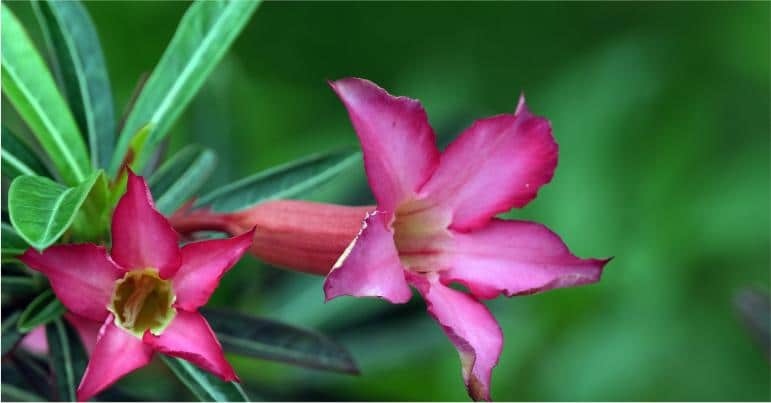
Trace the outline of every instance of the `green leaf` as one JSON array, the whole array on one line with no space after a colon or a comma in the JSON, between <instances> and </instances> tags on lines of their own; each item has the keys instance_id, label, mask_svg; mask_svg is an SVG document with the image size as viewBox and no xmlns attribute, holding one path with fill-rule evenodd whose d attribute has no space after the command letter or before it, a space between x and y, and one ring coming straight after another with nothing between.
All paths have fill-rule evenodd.
<instances>
[{"instance_id":1,"label":"green leaf","mask_svg":"<svg viewBox=\"0 0 771 403\"><path fill-rule=\"evenodd\" d=\"M156 202L156 206L161 213L168 215L175 211L201 188L215 168L217 159L213 151L192 145L186 147L175 154L172 158L168 160L149 178L148 183Z\"/></svg>"},{"instance_id":2,"label":"green leaf","mask_svg":"<svg viewBox=\"0 0 771 403\"><path fill-rule=\"evenodd\" d=\"M77 1L50 0L52 1L33 1L32 5L38 20L45 34L52 56L61 75L61 79L68 102L81 131L87 133L88 142L92 165L96 168L108 168L115 141L115 122L113 101L108 74L98 36L92 21L84 7Z\"/></svg>"},{"instance_id":3,"label":"green leaf","mask_svg":"<svg viewBox=\"0 0 771 403\"><path fill-rule=\"evenodd\" d=\"M97 179L92 187L80 209L77 212L74 220L71 226L71 232L72 236L71 241L76 243L89 242L99 243L105 239L109 239L109 233L111 214L113 210L112 198L113 196L109 187L109 181L103 171L99 170Z\"/></svg>"},{"instance_id":4,"label":"green leaf","mask_svg":"<svg viewBox=\"0 0 771 403\"><path fill-rule=\"evenodd\" d=\"M36 297L24 310L21 314L18 320L17 327L20 332L26 333L32 330L38 326L43 325L56 319L62 316L66 309L56 297L51 289L47 289Z\"/></svg>"},{"instance_id":5,"label":"green leaf","mask_svg":"<svg viewBox=\"0 0 771 403\"><path fill-rule=\"evenodd\" d=\"M265 201L277 199L285 199L295 197L322 184L341 172L351 164L360 158L360 152L352 153L348 151L339 151L329 153L317 154L255 174L219 188L199 198L194 207L210 206L213 211L220 212L230 212L244 209Z\"/></svg>"},{"instance_id":6,"label":"green leaf","mask_svg":"<svg viewBox=\"0 0 771 403\"><path fill-rule=\"evenodd\" d=\"M275 361L280 361L313 368L329 370L357 375L359 372L351 356L345 348L323 335L312 331L297 328L277 322L253 317L239 313L219 310L206 309L202 311L222 344L225 351Z\"/></svg>"},{"instance_id":7,"label":"green leaf","mask_svg":"<svg viewBox=\"0 0 771 403\"><path fill-rule=\"evenodd\" d=\"M27 123L36 137L51 159L58 172L67 184L74 185L84 180L92 172L86 148L74 119L42 58L35 48L31 40L19 21L6 5L2 2L2 71L3 91L22 117Z\"/></svg>"},{"instance_id":8,"label":"green leaf","mask_svg":"<svg viewBox=\"0 0 771 403\"><path fill-rule=\"evenodd\" d=\"M23 239L38 250L42 250L52 244L68 229L102 171L98 171L77 186L68 188L47 178L38 176L19 176L9 186L8 197L9 213L11 222Z\"/></svg>"},{"instance_id":9,"label":"green leaf","mask_svg":"<svg viewBox=\"0 0 771 403\"><path fill-rule=\"evenodd\" d=\"M82 343L78 334L61 319L56 319L46 325L46 333L49 349L49 363L54 372L57 401L77 401L76 391L81 378L85 371L88 358Z\"/></svg>"},{"instance_id":10,"label":"green leaf","mask_svg":"<svg viewBox=\"0 0 771 403\"><path fill-rule=\"evenodd\" d=\"M0 330L0 347L2 351L2 356L4 356L13 349L13 348L23 335L23 333L18 330L18 320L22 312L18 311L3 318ZM5 282L5 278L1 281Z\"/></svg>"},{"instance_id":11,"label":"green leaf","mask_svg":"<svg viewBox=\"0 0 771 403\"><path fill-rule=\"evenodd\" d=\"M228 49L245 25L258 5L260 1L196 1L188 10L183 17L169 45L145 85L127 119L119 138L117 147L109 171L112 176L116 175L127 151L130 140L140 127L149 123L153 124L153 130L148 140L148 144L137 157L137 167L140 171L154 149L166 135L170 127L187 105Z\"/></svg>"},{"instance_id":12,"label":"green leaf","mask_svg":"<svg viewBox=\"0 0 771 403\"><path fill-rule=\"evenodd\" d=\"M33 402L38 402L45 401L46 399L32 392L23 389L14 385L6 383L2 383L0 386L1 396L3 401Z\"/></svg>"},{"instance_id":13,"label":"green leaf","mask_svg":"<svg viewBox=\"0 0 771 403\"><path fill-rule=\"evenodd\" d=\"M3 275L0 284L2 291L3 297L10 296L30 296L40 292L44 286L44 283L39 276L19 275Z\"/></svg>"},{"instance_id":14,"label":"green leaf","mask_svg":"<svg viewBox=\"0 0 771 403\"><path fill-rule=\"evenodd\" d=\"M23 254L28 247L28 244L21 238L13 227L4 222L0 225L2 244L0 247L3 261L10 258Z\"/></svg>"},{"instance_id":15,"label":"green leaf","mask_svg":"<svg viewBox=\"0 0 771 403\"><path fill-rule=\"evenodd\" d=\"M182 359L160 355L165 364L169 367L185 386L201 401L215 401L219 402L236 401L249 401L249 399L240 385L235 382L226 382Z\"/></svg>"},{"instance_id":16,"label":"green leaf","mask_svg":"<svg viewBox=\"0 0 771 403\"><path fill-rule=\"evenodd\" d=\"M2 128L2 139L0 143L2 143L2 172L5 177L11 179L21 175L32 175L51 176L47 168L34 151L21 141L18 137L11 133L9 129L3 125Z\"/></svg>"}]
</instances>

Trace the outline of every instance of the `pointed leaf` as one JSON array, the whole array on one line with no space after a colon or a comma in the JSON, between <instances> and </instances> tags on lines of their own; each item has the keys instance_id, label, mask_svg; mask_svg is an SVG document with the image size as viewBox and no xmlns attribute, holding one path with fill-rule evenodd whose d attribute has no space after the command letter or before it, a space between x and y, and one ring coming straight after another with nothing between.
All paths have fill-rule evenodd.
<instances>
[{"instance_id":1,"label":"pointed leaf","mask_svg":"<svg viewBox=\"0 0 771 403\"><path fill-rule=\"evenodd\" d=\"M260 1L196 1L187 11L181 21L168 47L146 83L121 132L110 169L111 176L116 174L127 150L131 136L143 125L150 123L154 125L147 145L137 157L137 167L140 171L155 148L167 134L170 127L190 101L225 53L247 22L258 5Z\"/></svg>"},{"instance_id":2,"label":"pointed leaf","mask_svg":"<svg viewBox=\"0 0 771 403\"><path fill-rule=\"evenodd\" d=\"M49 364L53 371L55 380L55 395L59 401L77 401L76 391L81 378L84 374L88 358L80 338L75 330L68 325L61 318L53 321L46 325L46 333L49 349Z\"/></svg>"},{"instance_id":3,"label":"pointed leaf","mask_svg":"<svg viewBox=\"0 0 771 403\"><path fill-rule=\"evenodd\" d=\"M93 174L80 184L74 187L68 188L47 178L38 176L19 176L11 183L8 193L8 200L10 219L18 234L32 246L39 250L44 249L55 242L71 225L75 217L102 171Z\"/></svg>"},{"instance_id":4,"label":"pointed leaf","mask_svg":"<svg viewBox=\"0 0 771 403\"><path fill-rule=\"evenodd\" d=\"M317 154L252 175L217 189L199 198L193 207L210 206L213 211L220 212L230 212L245 209L261 202L277 199L286 199L296 197L309 190L313 189L327 181L361 158L360 152L338 151L321 154Z\"/></svg>"},{"instance_id":5,"label":"pointed leaf","mask_svg":"<svg viewBox=\"0 0 771 403\"><path fill-rule=\"evenodd\" d=\"M21 141L18 137L11 133L7 127L2 125L2 139L0 143L2 143L2 174L7 178L11 179L21 175L30 175L51 176L44 164L34 151Z\"/></svg>"},{"instance_id":6,"label":"pointed leaf","mask_svg":"<svg viewBox=\"0 0 771 403\"><path fill-rule=\"evenodd\" d=\"M22 312L18 311L3 318L0 330L0 348L2 351L2 356L4 356L13 349L16 344L22 337L23 333L18 330L18 320Z\"/></svg>"},{"instance_id":7,"label":"pointed leaf","mask_svg":"<svg viewBox=\"0 0 771 403\"><path fill-rule=\"evenodd\" d=\"M92 21L83 5L77 1L50 0L52 1L33 1L32 5L39 22L43 28L54 62L60 73L65 95L81 131L87 135L92 165L96 168L107 168L111 159L115 138L115 122L113 101L108 74L97 33Z\"/></svg>"},{"instance_id":8,"label":"pointed leaf","mask_svg":"<svg viewBox=\"0 0 771 403\"><path fill-rule=\"evenodd\" d=\"M175 154L172 158L168 160L150 177L148 184L156 201L156 206L161 213L168 215L175 211L201 188L215 168L217 159L213 151L196 146L188 146Z\"/></svg>"},{"instance_id":9,"label":"pointed leaf","mask_svg":"<svg viewBox=\"0 0 771 403\"><path fill-rule=\"evenodd\" d=\"M187 388L201 401L207 402L212 401L220 402L237 401L249 401L241 385L236 382L226 382L207 372L202 370L185 360L164 355L160 355L163 361L174 373Z\"/></svg>"},{"instance_id":10,"label":"pointed leaf","mask_svg":"<svg viewBox=\"0 0 771 403\"><path fill-rule=\"evenodd\" d=\"M27 33L4 2L2 8L2 71L3 91L22 117L30 127L38 140L53 162L58 172L66 183L73 185L83 181L91 172L90 162L84 143L74 119L42 58L35 48Z\"/></svg>"},{"instance_id":11,"label":"pointed leaf","mask_svg":"<svg viewBox=\"0 0 771 403\"><path fill-rule=\"evenodd\" d=\"M56 297L51 289L47 289L36 297L24 310L20 316L17 325L18 330L23 333L27 333L37 327L57 319L63 315L66 309Z\"/></svg>"},{"instance_id":12,"label":"pointed leaf","mask_svg":"<svg viewBox=\"0 0 771 403\"><path fill-rule=\"evenodd\" d=\"M209 309L203 309L202 311L222 344L225 351L275 361L285 362L308 367L352 374L359 374L358 370L350 354L345 348L323 335L309 330L301 329L277 322L253 317L235 312Z\"/></svg>"}]
</instances>

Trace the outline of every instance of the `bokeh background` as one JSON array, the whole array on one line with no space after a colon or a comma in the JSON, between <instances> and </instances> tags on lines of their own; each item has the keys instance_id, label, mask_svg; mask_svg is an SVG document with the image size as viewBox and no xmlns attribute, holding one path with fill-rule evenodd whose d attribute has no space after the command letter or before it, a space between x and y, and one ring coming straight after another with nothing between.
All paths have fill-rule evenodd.
<instances>
[{"instance_id":1,"label":"bokeh background","mask_svg":"<svg viewBox=\"0 0 771 403\"><path fill-rule=\"evenodd\" d=\"M755 341L736 309L737 294L746 289L769 291L769 3L456 3L270 2L262 5L229 53L175 127L169 152L193 141L218 150L221 162L210 183L214 186L311 153L357 144L345 110L324 81L349 76L366 77L395 93L421 99L443 145L478 118L513 111L519 93L525 90L531 110L550 119L561 150L555 178L529 206L504 216L538 220L558 232L577 255L584 257L616 256L599 284L488 303L504 329L505 346L492 380L495 400L771 400L768 354ZM323 331L350 349L361 368L361 376L336 375L253 359L231 357L251 396L275 400L466 400L457 353L418 299L399 307L381 301L344 298L323 304L322 278L275 269L248 257L226 276L211 303ZM141 74L154 68L188 4L184 2L87 2L100 35L119 109L125 107ZM123 379L117 386L139 397L187 400L191 395L159 364ZM369 204L373 200L360 164L307 198L346 204ZM36 26L27 2L10 5L31 28Z\"/></svg>"}]
</instances>

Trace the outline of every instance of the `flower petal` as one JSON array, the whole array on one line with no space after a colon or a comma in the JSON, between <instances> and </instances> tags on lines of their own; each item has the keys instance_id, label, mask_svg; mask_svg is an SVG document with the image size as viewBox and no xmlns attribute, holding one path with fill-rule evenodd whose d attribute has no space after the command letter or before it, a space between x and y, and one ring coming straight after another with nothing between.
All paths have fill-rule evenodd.
<instances>
[{"instance_id":1,"label":"flower petal","mask_svg":"<svg viewBox=\"0 0 771 403\"><path fill-rule=\"evenodd\" d=\"M426 276L415 274L409 274L409 282L416 287L423 296L427 304L428 311L440 325L457 349L460 355L462 366L462 373L469 395L475 400L490 400L490 382L492 370L497 364L502 349L503 335L499 325L486 306L469 295L449 288L441 284L435 275Z\"/></svg>"},{"instance_id":2,"label":"flower petal","mask_svg":"<svg viewBox=\"0 0 771 403\"><path fill-rule=\"evenodd\" d=\"M98 337L87 367L77 391L78 401L86 401L114 383L129 372L147 365L151 360L153 351L150 347L145 345L139 339L115 325L113 316L109 315L99 331Z\"/></svg>"},{"instance_id":3,"label":"flower petal","mask_svg":"<svg viewBox=\"0 0 771 403\"><path fill-rule=\"evenodd\" d=\"M67 321L74 327L82 341L84 347L89 356L91 355L96 344L100 328L102 324L96 321L91 320L67 311L64 316Z\"/></svg>"},{"instance_id":4,"label":"flower petal","mask_svg":"<svg viewBox=\"0 0 771 403\"><path fill-rule=\"evenodd\" d=\"M238 381L236 374L225 358L221 347L214 333L203 316L196 312L189 312L182 310L178 310L176 316L168 327L164 330L160 336L156 336L148 331L144 334L143 341L158 351L168 355L184 359L210 372L226 381Z\"/></svg>"},{"instance_id":5,"label":"flower petal","mask_svg":"<svg viewBox=\"0 0 771 403\"><path fill-rule=\"evenodd\" d=\"M394 243L393 236L385 224L387 214L374 212L367 215L363 223L361 231L348 247L327 277L324 284L325 297L327 301L341 295L346 295L360 297L379 297L387 300L392 303L405 303L411 298L412 294L405 278L404 269L401 263Z\"/></svg>"},{"instance_id":6,"label":"flower petal","mask_svg":"<svg viewBox=\"0 0 771 403\"><path fill-rule=\"evenodd\" d=\"M508 221L493 219L483 228L467 233L454 233L453 250L448 257L449 269L440 273L443 283L456 282L464 284L473 294L480 298L493 298L502 293L508 296L530 294L555 288L570 287L599 281L604 266L610 259L580 259L573 255L562 241L560 237L541 224L524 221Z\"/></svg>"},{"instance_id":7,"label":"flower petal","mask_svg":"<svg viewBox=\"0 0 771 403\"><path fill-rule=\"evenodd\" d=\"M59 245L51 246L41 254L30 247L19 259L31 268L44 274L48 279L55 294L70 311L87 318L101 323L108 314L107 307L110 301L115 281L123 276L123 271L110 259L104 247L91 244L78 244L76 245Z\"/></svg>"},{"instance_id":8,"label":"flower petal","mask_svg":"<svg viewBox=\"0 0 771 403\"><path fill-rule=\"evenodd\" d=\"M361 143L369 183L381 210L392 212L399 203L411 197L418 188L427 181L439 161L439 153L435 144L435 136L424 110L418 101L404 97L394 97L372 82L357 78L348 78L329 83L346 106L352 123Z\"/></svg>"},{"instance_id":9,"label":"flower petal","mask_svg":"<svg viewBox=\"0 0 771 403\"><path fill-rule=\"evenodd\" d=\"M135 175L129 169L126 193L122 196L114 212L112 223L112 249L111 254L114 260L128 270L151 268L157 268L161 277L165 279L172 277L180 265L180 255L178 245L178 235L165 218L156 210L149 190L143 178Z\"/></svg>"},{"instance_id":10,"label":"flower petal","mask_svg":"<svg viewBox=\"0 0 771 403\"><path fill-rule=\"evenodd\" d=\"M28 351L34 354L40 355L44 355L48 353L48 346L46 334L45 325L42 325L37 327L25 335L24 336L19 343L19 346Z\"/></svg>"},{"instance_id":11,"label":"flower petal","mask_svg":"<svg viewBox=\"0 0 771 403\"><path fill-rule=\"evenodd\" d=\"M451 208L454 212L452 228L469 229L483 225L490 218L513 207L522 207L535 197L540 187L550 181L557 163L558 147L552 136L550 123L544 118L534 116L527 110L523 97L515 115L499 115L477 121L448 146L442 155L436 171L420 192L435 203Z\"/></svg>"},{"instance_id":12,"label":"flower petal","mask_svg":"<svg viewBox=\"0 0 771 403\"><path fill-rule=\"evenodd\" d=\"M251 244L254 231L254 229L239 236L226 239L219 239L196 242L187 244L181 249L182 263L172 280L176 300L175 304L183 309L192 311L205 304L217 287L221 278L240 258Z\"/></svg>"}]
</instances>

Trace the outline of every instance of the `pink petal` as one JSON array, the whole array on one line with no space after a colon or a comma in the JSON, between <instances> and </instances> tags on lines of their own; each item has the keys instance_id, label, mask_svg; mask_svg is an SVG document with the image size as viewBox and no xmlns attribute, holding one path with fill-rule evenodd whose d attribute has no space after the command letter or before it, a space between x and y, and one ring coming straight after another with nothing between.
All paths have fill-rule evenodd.
<instances>
[{"instance_id":1,"label":"pink petal","mask_svg":"<svg viewBox=\"0 0 771 403\"><path fill-rule=\"evenodd\" d=\"M80 337L86 351L89 356L91 355L96 344L100 328L102 324L98 322L76 315L68 311L64 316L67 321L74 327Z\"/></svg>"},{"instance_id":2,"label":"pink petal","mask_svg":"<svg viewBox=\"0 0 771 403\"><path fill-rule=\"evenodd\" d=\"M109 315L100 329L98 337L87 367L77 391L78 401L86 401L114 383L129 372L147 365L151 360L153 351L150 347L143 344L141 340L116 326L113 322L113 316Z\"/></svg>"},{"instance_id":3,"label":"pink petal","mask_svg":"<svg viewBox=\"0 0 771 403\"><path fill-rule=\"evenodd\" d=\"M381 210L393 212L397 205L410 198L430 176L439 161L439 152L435 145L435 135L429 123L425 112L418 101L404 97L394 97L372 82L357 78L348 78L329 83L348 109L351 121L362 145L365 165L370 186Z\"/></svg>"},{"instance_id":4,"label":"pink petal","mask_svg":"<svg viewBox=\"0 0 771 403\"><path fill-rule=\"evenodd\" d=\"M115 261L128 270L151 268L157 268L161 277L166 279L172 277L180 265L180 255L178 245L178 235L164 217L156 210L149 190L143 178L135 175L128 169L127 190L120 200L114 212L112 224L112 256Z\"/></svg>"},{"instance_id":5,"label":"pink petal","mask_svg":"<svg viewBox=\"0 0 771 403\"><path fill-rule=\"evenodd\" d=\"M490 400L490 383L492 370L497 364L502 349L503 335L499 325L486 306L469 295L452 289L442 285L434 275L425 276L409 273L409 282L416 287L423 296L427 304L428 312L437 320L460 354L462 366L462 373L469 395L475 400Z\"/></svg>"},{"instance_id":6,"label":"pink petal","mask_svg":"<svg viewBox=\"0 0 771 403\"><path fill-rule=\"evenodd\" d=\"M115 281L123 276L123 272L108 256L104 247L91 244L53 245L40 254L30 247L19 259L31 268L44 274L48 279L55 294L70 311L92 320L102 322L108 313L106 308L110 301Z\"/></svg>"},{"instance_id":7,"label":"pink petal","mask_svg":"<svg viewBox=\"0 0 771 403\"><path fill-rule=\"evenodd\" d=\"M225 358L221 347L214 333L203 316L196 312L190 312L179 310L171 323L160 336L156 336L147 330L143 338L144 342L160 352L187 360L205 370L210 372L226 381L238 381L236 374Z\"/></svg>"},{"instance_id":8,"label":"pink petal","mask_svg":"<svg viewBox=\"0 0 771 403\"><path fill-rule=\"evenodd\" d=\"M557 163L558 147L552 136L550 123L546 119L531 115L522 99L515 115L499 115L477 121L448 146L442 155L437 171L419 192L435 202L454 210L452 228L467 229L481 226L490 218L513 207L522 207L535 197L540 187L550 181Z\"/></svg>"},{"instance_id":9,"label":"pink petal","mask_svg":"<svg viewBox=\"0 0 771 403\"><path fill-rule=\"evenodd\" d=\"M508 296L534 293L555 288L575 286L599 281L604 266L610 259L580 259L573 255L559 237L543 225L525 221L508 221L493 219L484 227L469 233L454 233L454 247L449 258L449 269L441 273L442 281L446 283L455 281L463 284L475 295L480 298L493 298L501 293Z\"/></svg>"},{"instance_id":10,"label":"pink petal","mask_svg":"<svg viewBox=\"0 0 771 403\"><path fill-rule=\"evenodd\" d=\"M173 278L172 282L176 298L176 306L186 310L194 310L206 304L210 297L217 287L221 278L239 259L251 244L254 231L254 229L239 236L226 239L220 239L196 242L185 245L181 250L182 260L181 266Z\"/></svg>"},{"instance_id":11,"label":"pink petal","mask_svg":"<svg viewBox=\"0 0 771 403\"><path fill-rule=\"evenodd\" d=\"M340 258L325 280L324 289L327 301L341 295L346 295L360 297L379 297L387 300L392 303L405 303L411 298L412 294L405 279L404 270L399 258L393 239L393 235L386 226L385 222L387 214L376 212L367 215L362 225L362 229Z\"/></svg>"},{"instance_id":12,"label":"pink petal","mask_svg":"<svg viewBox=\"0 0 771 403\"><path fill-rule=\"evenodd\" d=\"M19 346L32 353L40 355L44 355L48 353L48 346L45 326L43 325L37 327L25 335L21 340Z\"/></svg>"}]
</instances>

